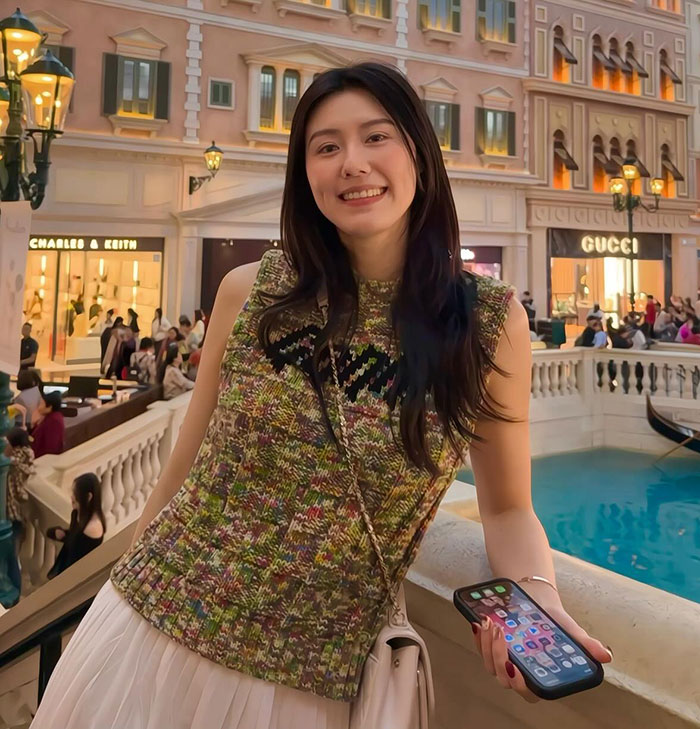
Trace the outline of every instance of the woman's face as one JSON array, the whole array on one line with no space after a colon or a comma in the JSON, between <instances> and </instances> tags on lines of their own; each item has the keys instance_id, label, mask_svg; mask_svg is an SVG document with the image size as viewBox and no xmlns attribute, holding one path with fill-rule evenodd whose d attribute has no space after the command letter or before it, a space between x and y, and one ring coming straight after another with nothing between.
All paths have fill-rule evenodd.
<instances>
[{"instance_id":1,"label":"woman's face","mask_svg":"<svg viewBox=\"0 0 700 729\"><path fill-rule=\"evenodd\" d=\"M399 236L405 229L409 208L414 198L416 186L415 166L410 152L387 112L373 96L363 90L348 90L334 94L321 102L309 119L306 131L306 172L315 201L323 215L336 226L344 243L351 243L353 238L367 238L394 232Z\"/></svg>"},{"instance_id":2,"label":"woman's face","mask_svg":"<svg viewBox=\"0 0 700 729\"><path fill-rule=\"evenodd\" d=\"M43 398L41 398L37 407L38 412L42 415L46 415L51 412L51 408L46 402Z\"/></svg>"}]
</instances>

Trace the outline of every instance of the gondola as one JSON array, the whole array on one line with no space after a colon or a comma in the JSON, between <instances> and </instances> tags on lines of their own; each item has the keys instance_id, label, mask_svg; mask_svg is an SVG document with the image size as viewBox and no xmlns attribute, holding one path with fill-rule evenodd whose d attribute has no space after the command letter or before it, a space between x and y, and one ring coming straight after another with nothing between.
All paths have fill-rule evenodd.
<instances>
[{"instance_id":1,"label":"gondola","mask_svg":"<svg viewBox=\"0 0 700 729\"><path fill-rule=\"evenodd\" d=\"M647 417L649 424L654 431L674 442L678 444L677 448L681 447L685 447L695 452L700 454L700 431L694 429L688 426L677 423L661 415L652 405L648 394L646 400Z\"/></svg>"}]
</instances>

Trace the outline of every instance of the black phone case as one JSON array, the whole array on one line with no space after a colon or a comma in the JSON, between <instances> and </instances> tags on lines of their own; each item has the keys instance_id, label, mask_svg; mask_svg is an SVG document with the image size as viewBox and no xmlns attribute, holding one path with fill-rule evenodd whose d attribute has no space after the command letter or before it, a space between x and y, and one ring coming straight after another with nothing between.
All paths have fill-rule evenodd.
<instances>
[{"instance_id":1,"label":"black phone case","mask_svg":"<svg viewBox=\"0 0 700 729\"><path fill-rule=\"evenodd\" d=\"M471 623L480 623L480 619L463 601L459 593L466 590L470 591L482 589L500 583L507 582L512 584L526 595L528 600L562 633L595 665L597 671L589 677L573 682L554 687L544 687L534 678L527 667L519 661L518 657L508 648L508 657L519 669L523 675L526 684L533 693L543 699L552 700L596 687L603 681L604 673L602 665L577 641L565 630L519 585L509 578L496 578L479 583L459 588L454 592L453 601L460 613Z\"/></svg>"}]
</instances>

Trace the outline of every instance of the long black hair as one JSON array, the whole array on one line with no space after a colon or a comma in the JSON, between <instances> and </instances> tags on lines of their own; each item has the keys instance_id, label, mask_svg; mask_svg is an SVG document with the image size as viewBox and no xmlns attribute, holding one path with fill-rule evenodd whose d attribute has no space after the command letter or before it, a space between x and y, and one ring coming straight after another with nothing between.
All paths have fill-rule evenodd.
<instances>
[{"instance_id":1,"label":"long black hair","mask_svg":"<svg viewBox=\"0 0 700 729\"><path fill-rule=\"evenodd\" d=\"M165 356L159 366L157 374L157 382L162 384L164 380L165 374L168 366L173 364L179 353L179 349L177 344L173 342L168 345Z\"/></svg>"},{"instance_id":2,"label":"long black hair","mask_svg":"<svg viewBox=\"0 0 700 729\"><path fill-rule=\"evenodd\" d=\"M101 501L101 484L99 479L95 473L87 473L79 476L73 481L73 489L76 500L78 504L78 533L82 533L87 525L94 515L98 516L102 524L103 530L106 531L106 521L102 510Z\"/></svg>"},{"instance_id":3,"label":"long black hair","mask_svg":"<svg viewBox=\"0 0 700 729\"><path fill-rule=\"evenodd\" d=\"M349 89L366 91L382 105L395 124L414 159L417 178L416 191L409 213L407 250L400 284L392 306L392 324L401 351L396 378L386 398L392 411L400 399L400 434L404 451L414 464L437 476L439 471L426 442L427 399L431 397L445 435L455 450L459 447L459 437L473 438L473 423L482 415L503 419L486 392L486 372L495 365L479 339L476 279L462 271L458 219L440 147L425 108L408 80L395 68L373 61L327 71L315 79L297 104L292 123L281 216L282 246L286 259L299 276L292 290L281 296L263 295L267 305L259 320L258 337L263 348L269 348L272 329L286 310L311 307L323 282L328 292L328 322L315 341L313 361L313 384L319 396L327 426L333 434L320 383L320 363L327 360L329 338L342 343L340 357L346 351L357 321L358 291L350 259L334 225L317 207L306 173L306 126L318 105L332 95Z\"/></svg>"}]
</instances>

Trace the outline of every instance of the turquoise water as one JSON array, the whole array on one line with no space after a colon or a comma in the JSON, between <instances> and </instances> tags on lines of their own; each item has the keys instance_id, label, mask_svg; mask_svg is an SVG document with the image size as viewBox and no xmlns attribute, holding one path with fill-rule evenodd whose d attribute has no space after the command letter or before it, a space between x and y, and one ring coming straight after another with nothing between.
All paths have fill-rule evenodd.
<instances>
[{"instance_id":1,"label":"turquoise water","mask_svg":"<svg viewBox=\"0 0 700 729\"><path fill-rule=\"evenodd\" d=\"M533 459L533 503L553 548L629 577L700 603L700 455L687 458L667 458L654 467L655 456L637 452L611 449L598 449ZM465 479L471 482L468 473L464 473Z\"/></svg>"}]
</instances>

